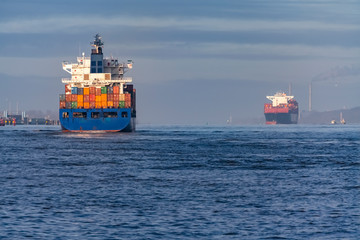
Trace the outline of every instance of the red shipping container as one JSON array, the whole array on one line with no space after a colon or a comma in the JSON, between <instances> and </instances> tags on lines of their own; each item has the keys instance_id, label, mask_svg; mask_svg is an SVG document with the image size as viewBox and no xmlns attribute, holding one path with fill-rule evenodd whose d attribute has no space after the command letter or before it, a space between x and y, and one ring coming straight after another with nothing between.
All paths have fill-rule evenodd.
<instances>
[{"instance_id":1,"label":"red shipping container","mask_svg":"<svg viewBox=\"0 0 360 240\"><path fill-rule=\"evenodd\" d=\"M78 100L78 95L76 94L72 94L71 97L71 101L73 102L77 102Z\"/></svg>"},{"instance_id":2,"label":"red shipping container","mask_svg":"<svg viewBox=\"0 0 360 240\"><path fill-rule=\"evenodd\" d=\"M125 101L125 108L131 108L131 102Z\"/></svg>"},{"instance_id":3,"label":"red shipping container","mask_svg":"<svg viewBox=\"0 0 360 240\"><path fill-rule=\"evenodd\" d=\"M89 93L95 95L96 94L96 90L95 89L97 88L93 87L89 87Z\"/></svg>"},{"instance_id":4,"label":"red shipping container","mask_svg":"<svg viewBox=\"0 0 360 240\"><path fill-rule=\"evenodd\" d=\"M66 107L66 102L64 101L60 101L60 109L65 109Z\"/></svg>"},{"instance_id":5,"label":"red shipping container","mask_svg":"<svg viewBox=\"0 0 360 240\"><path fill-rule=\"evenodd\" d=\"M119 108L119 101L114 101L113 104L114 108Z\"/></svg>"},{"instance_id":6,"label":"red shipping container","mask_svg":"<svg viewBox=\"0 0 360 240\"><path fill-rule=\"evenodd\" d=\"M125 101L128 102L129 101L130 103L131 99L131 94L125 94Z\"/></svg>"},{"instance_id":7,"label":"red shipping container","mask_svg":"<svg viewBox=\"0 0 360 240\"><path fill-rule=\"evenodd\" d=\"M96 107L96 103L94 102L90 102L89 104L89 108L92 109Z\"/></svg>"},{"instance_id":8,"label":"red shipping container","mask_svg":"<svg viewBox=\"0 0 360 240\"><path fill-rule=\"evenodd\" d=\"M114 86L113 89L113 93L115 94L119 94L119 86Z\"/></svg>"},{"instance_id":9,"label":"red shipping container","mask_svg":"<svg viewBox=\"0 0 360 240\"><path fill-rule=\"evenodd\" d=\"M84 102L89 102L90 100L90 99L89 95L84 95Z\"/></svg>"},{"instance_id":10,"label":"red shipping container","mask_svg":"<svg viewBox=\"0 0 360 240\"><path fill-rule=\"evenodd\" d=\"M119 96L119 94L115 94L114 92L113 97L113 101L115 102L119 102L120 101ZM115 104L114 103L114 105L115 105Z\"/></svg>"},{"instance_id":11,"label":"red shipping container","mask_svg":"<svg viewBox=\"0 0 360 240\"><path fill-rule=\"evenodd\" d=\"M95 95L97 96L101 96L101 88L99 88L97 87L95 91Z\"/></svg>"},{"instance_id":12,"label":"red shipping container","mask_svg":"<svg viewBox=\"0 0 360 240\"><path fill-rule=\"evenodd\" d=\"M95 102L96 100L96 95L94 94L90 94L89 97L90 102Z\"/></svg>"},{"instance_id":13,"label":"red shipping container","mask_svg":"<svg viewBox=\"0 0 360 240\"><path fill-rule=\"evenodd\" d=\"M71 85L70 84L66 84L65 87L65 94L71 94Z\"/></svg>"},{"instance_id":14,"label":"red shipping container","mask_svg":"<svg viewBox=\"0 0 360 240\"><path fill-rule=\"evenodd\" d=\"M65 97L66 98L66 102L71 102L72 101L72 97L71 96L73 95L69 94L66 94Z\"/></svg>"},{"instance_id":15,"label":"red shipping container","mask_svg":"<svg viewBox=\"0 0 360 240\"><path fill-rule=\"evenodd\" d=\"M112 93L108 93L107 100L108 101L113 101L114 97L114 94Z\"/></svg>"}]
</instances>

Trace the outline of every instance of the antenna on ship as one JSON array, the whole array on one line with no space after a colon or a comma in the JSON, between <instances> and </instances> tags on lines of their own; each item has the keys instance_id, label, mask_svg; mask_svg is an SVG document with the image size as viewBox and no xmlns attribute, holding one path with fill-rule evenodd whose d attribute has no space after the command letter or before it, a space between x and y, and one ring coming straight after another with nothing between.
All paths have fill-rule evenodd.
<instances>
[{"instance_id":1,"label":"antenna on ship","mask_svg":"<svg viewBox=\"0 0 360 240\"><path fill-rule=\"evenodd\" d=\"M101 41L102 37L98 34L97 34L93 37L95 38L92 44L92 46L94 46L96 50L95 54L96 53L102 53L102 47L104 44L102 40Z\"/></svg>"}]
</instances>

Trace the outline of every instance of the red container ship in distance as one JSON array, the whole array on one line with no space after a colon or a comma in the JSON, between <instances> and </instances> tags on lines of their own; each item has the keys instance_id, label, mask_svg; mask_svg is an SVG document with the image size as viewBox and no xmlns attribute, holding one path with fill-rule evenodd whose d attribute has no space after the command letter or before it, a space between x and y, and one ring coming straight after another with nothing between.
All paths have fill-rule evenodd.
<instances>
[{"instance_id":1,"label":"red container ship in distance","mask_svg":"<svg viewBox=\"0 0 360 240\"><path fill-rule=\"evenodd\" d=\"M272 101L272 103L265 103L264 106L264 112L266 120L266 124L297 124L298 120L298 105L297 101L293 100L294 96L288 96L284 93L279 92L272 96L267 96L268 99Z\"/></svg>"}]
</instances>

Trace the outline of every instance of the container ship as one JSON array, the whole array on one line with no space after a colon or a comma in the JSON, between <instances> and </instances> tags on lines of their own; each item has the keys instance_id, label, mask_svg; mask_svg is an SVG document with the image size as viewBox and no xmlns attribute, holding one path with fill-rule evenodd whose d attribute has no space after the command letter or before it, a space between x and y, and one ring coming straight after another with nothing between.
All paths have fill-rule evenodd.
<instances>
[{"instance_id":1,"label":"container ship","mask_svg":"<svg viewBox=\"0 0 360 240\"><path fill-rule=\"evenodd\" d=\"M104 44L100 35L97 34L92 44L91 56L86 58L84 52L81 57L77 57L77 62L73 63L63 62L62 66L65 71L71 74L71 78L63 78L61 82L65 84L65 94L60 94L59 109L59 118L62 129L65 132L130 132L135 130L136 108L136 91L132 83L132 78L128 77L124 77L124 73L133 66L132 60L122 63L113 58L104 58L102 50Z\"/></svg>"},{"instance_id":2,"label":"container ship","mask_svg":"<svg viewBox=\"0 0 360 240\"><path fill-rule=\"evenodd\" d=\"M294 96L288 96L284 93L279 92L272 96L267 96L267 100L268 99L273 102L271 103L265 103L264 106L264 111L266 122L266 124L297 124L298 120L298 105L297 101L294 100Z\"/></svg>"}]
</instances>

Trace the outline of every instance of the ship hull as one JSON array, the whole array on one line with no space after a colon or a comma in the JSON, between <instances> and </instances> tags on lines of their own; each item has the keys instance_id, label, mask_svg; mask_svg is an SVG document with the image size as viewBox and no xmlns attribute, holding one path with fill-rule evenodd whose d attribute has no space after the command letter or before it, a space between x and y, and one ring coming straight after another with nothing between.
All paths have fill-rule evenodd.
<instances>
[{"instance_id":1,"label":"ship hull","mask_svg":"<svg viewBox=\"0 0 360 240\"><path fill-rule=\"evenodd\" d=\"M121 108L117 109L59 109L59 117L62 129L62 131L67 132L130 132L135 131L135 117L132 117L130 108Z\"/></svg>"},{"instance_id":2,"label":"ship hull","mask_svg":"<svg viewBox=\"0 0 360 240\"><path fill-rule=\"evenodd\" d=\"M266 124L272 125L275 124L297 124L298 120L298 113L265 113Z\"/></svg>"}]
</instances>

